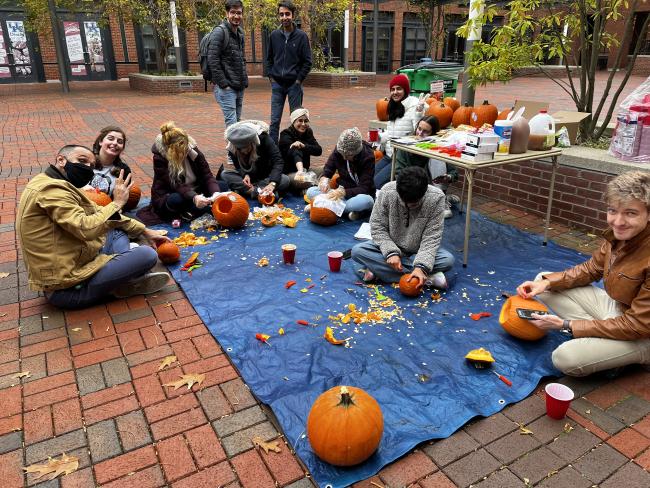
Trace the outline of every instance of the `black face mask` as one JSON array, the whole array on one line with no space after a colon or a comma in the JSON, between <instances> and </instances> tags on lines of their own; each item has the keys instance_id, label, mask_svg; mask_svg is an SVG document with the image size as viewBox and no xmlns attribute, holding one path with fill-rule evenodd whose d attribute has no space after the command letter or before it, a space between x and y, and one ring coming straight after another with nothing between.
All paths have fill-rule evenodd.
<instances>
[{"instance_id":1,"label":"black face mask","mask_svg":"<svg viewBox=\"0 0 650 488\"><path fill-rule=\"evenodd\" d=\"M74 163L66 159L66 163L64 167L67 176L67 180L77 188L81 188L90 183L94 175L93 168L81 163Z\"/></svg>"}]
</instances>

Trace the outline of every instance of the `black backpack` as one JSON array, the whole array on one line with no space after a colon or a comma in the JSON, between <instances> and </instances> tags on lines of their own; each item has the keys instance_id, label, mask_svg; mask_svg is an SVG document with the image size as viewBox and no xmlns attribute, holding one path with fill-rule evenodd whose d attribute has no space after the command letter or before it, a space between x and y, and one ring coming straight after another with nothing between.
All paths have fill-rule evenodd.
<instances>
[{"instance_id":1,"label":"black backpack","mask_svg":"<svg viewBox=\"0 0 650 488\"><path fill-rule=\"evenodd\" d=\"M205 81L212 81L212 74L208 62L208 57L209 47L214 35L216 35L216 30L220 28L224 35L224 43L222 47L222 51L223 53L228 46L230 41L230 35L222 25L218 25L208 34L202 38L199 44L199 61L203 78Z\"/></svg>"}]
</instances>

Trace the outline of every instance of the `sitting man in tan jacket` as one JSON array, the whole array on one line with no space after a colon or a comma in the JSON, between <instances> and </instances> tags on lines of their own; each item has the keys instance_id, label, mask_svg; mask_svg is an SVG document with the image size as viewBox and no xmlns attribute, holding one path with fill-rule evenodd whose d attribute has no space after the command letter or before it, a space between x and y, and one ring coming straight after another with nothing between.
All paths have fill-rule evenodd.
<instances>
[{"instance_id":1,"label":"sitting man in tan jacket","mask_svg":"<svg viewBox=\"0 0 650 488\"><path fill-rule=\"evenodd\" d=\"M542 329L559 330L572 335L575 339L565 342L553 352L552 359L556 368L569 375L584 376L599 371L617 368L630 364L650 364L650 224L650 172L632 171L618 176L608 183L606 194L608 229L603 233L604 241L588 261L562 272L540 273L534 281L526 281L517 288L518 294L525 298L537 297L558 315L534 315L531 323ZM590 284L603 279L604 290Z\"/></svg>"},{"instance_id":2,"label":"sitting man in tan jacket","mask_svg":"<svg viewBox=\"0 0 650 488\"><path fill-rule=\"evenodd\" d=\"M31 289L44 292L49 302L60 308L81 308L93 305L110 295L124 297L158 291L168 282L170 276L165 272L147 273L157 263L157 253L151 246L131 246L129 238L144 237L152 243L168 241L159 231L148 229L141 223L121 215L120 211L127 201L131 184L131 174L124 179L121 171L116 181L112 201L108 206L100 207L90 200L82 189L92 179L95 157L90 149L82 146L68 145L59 150L54 164L30 180L21 196L16 223Z\"/></svg>"}]
</instances>

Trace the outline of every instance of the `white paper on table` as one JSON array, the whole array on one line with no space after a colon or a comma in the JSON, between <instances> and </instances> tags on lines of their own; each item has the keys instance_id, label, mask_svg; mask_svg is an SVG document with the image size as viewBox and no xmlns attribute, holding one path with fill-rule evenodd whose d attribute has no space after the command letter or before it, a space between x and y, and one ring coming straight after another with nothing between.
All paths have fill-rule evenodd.
<instances>
[{"instance_id":1,"label":"white paper on table","mask_svg":"<svg viewBox=\"0 0 650 488\"><path fill-rule=\"evenodd\" d=\"M336 200L327 198L327 196L323 194L316 196L313 201L311 205L316 208L327 208L333 212L339 217L342 215L345 209L345 201L336 199Z\"/></svg>"},{"instance_id":2,"label":"white paper on table","mask_svg":"<svg viewBox=\"0 0 650 488\"><path fill-rule=\"evenodd\" d=\"M370 223L366 222L363 222L357 232L354 234L354 238L360 240L370 240L371 238L371 228Z\"/></svg>"}]
</instances>

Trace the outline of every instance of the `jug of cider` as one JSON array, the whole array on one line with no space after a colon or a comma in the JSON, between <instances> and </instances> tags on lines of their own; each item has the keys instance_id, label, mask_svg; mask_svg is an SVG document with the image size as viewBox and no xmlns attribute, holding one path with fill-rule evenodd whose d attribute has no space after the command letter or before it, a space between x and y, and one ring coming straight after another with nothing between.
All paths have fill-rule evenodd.
<instances>
[{"instance_id":1,"label":"jug of cider","mask_svg":"<svg viewBox=\"0 0 650 488\"><path fill-rule=\"evenodd\" d=\"M541 110L540 113L531 118L529 122L530 132L528 143L528 149L531 150L542 151L551 149L555 143L555 120L548 114L546 110Z\"/></svg>"}]
</instances>

